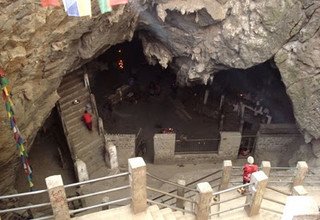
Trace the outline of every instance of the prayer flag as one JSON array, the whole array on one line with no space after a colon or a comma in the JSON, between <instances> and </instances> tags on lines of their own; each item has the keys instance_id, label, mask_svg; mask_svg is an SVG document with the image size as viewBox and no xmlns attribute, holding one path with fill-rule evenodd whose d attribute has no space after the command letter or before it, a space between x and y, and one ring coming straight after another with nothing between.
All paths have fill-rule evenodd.
<instances>
[{"instance_id":1,"label":"prayer flag","mask_svg":"<svg viewBox=\"0 0 320 220\"><path fill-rule=\"evenodd\" d=\"M123 4L127 4L128 2L128 0L110 0L111 7L112 6Z\"/></svg>"},{"instance_id":2,"label":"prayer flag","mask_svg":"<svg viewBox=\"0 0 320 220\"><path fill-rule=\"evenodd\" d=\"M60 4L59 0L41 0L41 6L43 7L47 7L51 6L58 7L60 6Z\"/></svg>"},{"instance_id":3,"label":"prayer flag","mask_svg":"<svg viewBox=\"0 0 320 220\"><path fill-rule=\"evenodd\" d=\"M69 16L92 16L91 11L91 0L63 0L63 2L65 10Z\"/></svg>"},{"instance_id":4,"label":"prayer flag","mask_svg":"<svg viewBox=\"0 0 320 220\"><path fill-rule=\"evenodd\" d=\"M9 84L9 80L5 77L1 77L0 80L0 84L2 89L3 88Z\"/></svg>"},{"instance_id":5,"label":"prayer flag","mask_svg":"<svg viewBox=\"0 0 320 220\"><path fill-rule=\"evenodd\" d=\"M102 14L107 12L111 12L112 10L111 3L110 5L110 0L98 0L99 2L99 4L100 10Z\"/></svg>"}]
</instances>

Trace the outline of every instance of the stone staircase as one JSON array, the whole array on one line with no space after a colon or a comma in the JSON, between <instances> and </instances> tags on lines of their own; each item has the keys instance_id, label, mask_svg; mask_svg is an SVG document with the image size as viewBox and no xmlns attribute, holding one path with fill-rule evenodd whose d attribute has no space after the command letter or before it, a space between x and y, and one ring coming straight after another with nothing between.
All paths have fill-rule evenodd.
<instances>
[{"instance_id":1,"label":"stone staircase","mask_svg":"<svg viewBox=\"0 0 320 220\"><path fill-rule=\"evenodd\" d=\"M90 98L90 93L89 89L85 87L83 74L85 74L80 70L68 75L64 78L61 85L58 90L58 93L61 97L58 103L58 107L61 119L66 137L73 160L79 159L86 163L89 178L97 177L94 174L97 170L106 169L104 158L104 141L103 136L100 136L98 130L97 115L95 115L93 110L89 110L93 117L93 130L89 131L81 119L87 105L92 109L93 109ZM74 100L78 100L79 104L74 104Z\"/></svg>"},{"instance_id":2,"label":"stone staircase","mask_svg":"<svg viewBox=\"0 0 320 220\"><path fill-rule=\"evenodd\" d=\"M130 205L126 205L128 206L124 206L94 213L83 216L73 218L73 219L78 220L87 220L91 219L98 220L108 219L141 220L194 220L196 219L195 215L189 214L185 214L180 211L175 211L169 208L159 209L160 208L156 205L149 206L146 211L137 214L133 214Z\"/></svg>"}]
</instances>

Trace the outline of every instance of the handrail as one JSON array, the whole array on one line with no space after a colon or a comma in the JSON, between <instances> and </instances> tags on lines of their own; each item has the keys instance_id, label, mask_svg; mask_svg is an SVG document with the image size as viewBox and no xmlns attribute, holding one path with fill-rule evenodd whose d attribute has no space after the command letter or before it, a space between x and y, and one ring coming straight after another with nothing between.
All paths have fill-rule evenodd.
<instances>
[{"instance_id":1,"label":"handrail","mask_svg":"<svg viewBox=\"0 0 320 220\"><path fill-rule=\"evenodd\" d=\"M91 193L79 196L68 198L67 199L68 202L76 200L85 198L98 195L107 193L121 190L130 188L130 185L125 185L127 186L123 186L119 187L106 190L105 190L98 192Z\"/></svg>"},{"instance_id":2,"label":"handrail","mask_svg":"<svg viewBox=\"0 0 320 220\"><path fill-rule=\"evenodd\" d=\"M295 167L270 167L271 169L284 170L293 170L297 168Z\"/></svg>"},{"instance_id":3,"label":"handrail","mask_svg":"<svg viewBox=\"0 0 320 220\"><path fill-rule=\"evenodd\" d=\"M292 194L284 192L275 188L268 186L266 188L274 191L288 196L292 196L290 195Z\"/></svg>"},{"instance_id":4,"label":"handrail","mask_svg":"<svg viewBox=\"0 0 320 220\"><path fill-rule=\"evenodd\" d=\"M32 205L20 207L8 209L0 210L0 213L15 212L13 211L25 210L33 208L37 208L46 206L50 206L52 204L50 203L42 203L40 204Z\"/></svg>"},{"instance_id":5,"label":"handrail","mask_svg":"<svg viewBox=\"0 0 320 220\"><path fill-rule=\"evenodd\" d=\"M160 178L149 173L147 173L147 176L149 176L162 182L173 185L178 187L183 188L188 190L198 192L196 191L198 190L194 189L184 186L180 185L171 181L164 180Z\"/></svg>"},{"instance_id":6,"label":"handrail","mask_svg":"<svg viewBox=\"0 0 320 220\"><path fill-rule=\"evenodd\" d=\"M229 202L230 201L235 200L239 198L245 197L245 195L239 195L239 196L225 200L212 203L211 202L211 206L216 205L223 203Z\"/></svg>"},{"instance_id":7,"label":"handrail","mask_svg":"<svg viewBox=\"0 0 320 220\"><path fill-rule=\"evenodd\" d=\"M288 180L279 180L277 181L268 181L268 183L293 183L293 181L288 181L290 180L286 181Z\"/></svg>"},{"instance_id":8,"label":"handrail","mask_svg":"<svg viewBox=\"0 0 320 220\"><path fill-rule=\"evenodd\" d=\"M191 211L175 207L176 206L173 206L162 203L147 199L147 202L152 204L156 204L157 205L166 207L179 211L192 214L194 215L195 213Z\"/></svg>"},{"instance_id":9,"label":"handrail","mask_svg":"<svg viewBox=\"0 0 320 220\"><path fill-rule=\"evenodd\" d=\"M162 194L170 196L176 198L187 201L192 203L196 203L195 201L187 198L183 197L173 194L169 193L156 189L152 188L147 186L147 189L155 192L162 193Z\"/></svg>"},{"instance_id":10,"label":"handrail","mask_svg":"<svg viewBox=\"0 0 320 220\"><path fill-rule=\"evenodd\" d=\"M96 208L102 207L113 204L129 200L131 200L131 197L128 197L124 198L108 202L95 205L94 205L87 207L82 208L73 210L70 210L69 213L72 214L85 211Z\"/></svg>"},{"instance_id":11,"label":"handrail","mask_svg":"<svg viewBox=\"0 0 320 220\"><path fill-rule=\"evenodd\" d=\"M222 169L220 169L212 173L200 178L200 179L195 180L185 185L188 186L189 186L202 180L207 178L220 172L222 172ZM153 200L156 200L161 198L165 196L164 195L160 195L160 196L153 198ZM169 191L169 193L172 193L178 190L176 189ZM180 188L180 185L179 186Z\"/></svg>"},{"instance_id":12,"label":"handrail","mask_svg":"<svg viewBox=\"0 0 320 220\"><path fill-rule=\"evenodd\" d=\"M253 183L245 183L247 184L240 185L226 189L221 191L215 192L212 194L213 196L222 194L223 193L229 192L243 187L249 186L255 184Z\"/></svg>"},{"instance_id":13,"label":"handrail","mask_svg":"<svg viewBox=\"0 0 320 220\"><path fill-rule=\"evenodd\" d=\"M33 195L40 194L46 192L48 192L48 189L44 189L46 190L40 190L29 192L14 194L2 196L0 196L0 200L2 199L6 199L19 197Z\"/></svg>"},{"instance_id":14,"label":"handrail","mask_svg":"<svg viewBox=\"0 0 320 220\"><path fill-rule=\"evenodd\" d=\"M278 201L268 197L263 197L263 199L273 202L283 205L285 205L285 203Z\"/></svg>"},{"instance_id":15,"label":"handrail","mask_svg":"<svg viewBox=\"0 0 320 220\"><path fill-rule=\"evenodd\" d=\"M52 215L48 216L47 216L36 218L31 219L33 220L41 220L54 219L54 216Z\"/></svg>"},{"instance_id":16,"label":"handrail","mask_svg":"<svg viewBox=\"0 0 320 220\"><path fill-rule=\"evenodd\" d=\"M96 116L97 123L99 135L104 135L102 134L101 133L99 127L99 115L96 102L94 94L90 93L90 99L94 113Z\"/></svg>"},{"instance_id":17,"label":"handrail","mask_svg":"<svg viewBox=\"0 0 320 220\"><path fill-rule=\"evenodd\" d=\"M292 175L288 174L290 175L282 174L278 174L280 175L276 174L276 175L270 173L269 177L294 177L294 175L290 174Z\"/></svg>"},{"instance_id":18,"label":"handrail","mask_svg":"<svg viewBox=\"0 0 320 220\"><path fill-rule=\"evenodd\" d=\"M129 174L129 172L126 172L122 173L110 176L103 177L89 180L76 183L65 185L64 188L68 188L76 186L83 185L90 183L106 180L119 177L124 176L130 175Z\"/></svg>"},{"instance_id":19,"label":"handrail","mask_svg":"<svg viewBox=\"0 0 320 220\"><path fill-rule=\"evenodd\" d=\"M236 207L221 211L220 211L213 213L212 213L209 215L210 217L214 215L217 215L222 213L231 211L237 209L244 207L248 205L250 205L250 203L245 203L245 204L237 206Z\"/></svg>"},{"instance_id":20,"label":"handrail","mask_svg":"<svg viewBox=\"0 0 320 220\"><path fill-rule=\"evenodd\" d=\"M261 209L268 211L274 212L278 214L281 214L282 216L283 212L278 211L268 208L261 206Z\"/></svg>"}]
</instances>

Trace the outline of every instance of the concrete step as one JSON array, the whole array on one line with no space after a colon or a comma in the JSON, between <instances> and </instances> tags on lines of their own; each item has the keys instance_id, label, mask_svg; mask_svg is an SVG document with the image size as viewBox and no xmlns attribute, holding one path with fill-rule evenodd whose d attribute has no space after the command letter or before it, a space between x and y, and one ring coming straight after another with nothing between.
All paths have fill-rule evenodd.
<instances>
[{"instance_id":1,"label":"concrete step","mask_svg":"<svg viewBox=\"0 0 320 220\"><path fill-rule=\"evenodd\" d=\"M64 117L68 117L68 115L73 113L76 112L81 111L83 113L85 109L85 107L88 103L91 104L90 101L91 100L84 100L86 101L82 101L78 104L72 105L74 106L70 106L67 108L61 109L62 113L60 114Z\"/></svg>"},{"instance_id":2,"label":"concrete step","mask_svg":"<svg viewBox=\"0 0 320 220\"><path fill-rule=\"evenodd\" d=\"M77 92L77 90L75 89L85 88L84 83L79 79L75 79L74 81L70 82L64 86L60 88L59 87L58 94L61 96L59 97L64 97L72 93Z\"/></svg>"},{"instance_id":3,"label":"concrete step","mask_svg":"<svg viewBox=\"0 0 320 220\"><path fill-rule=\"evenodd\" d=\"M71 101L71 102L78 98L79 97L79 93L80 94L86 95L85 94L89 96L90 94L87 89L88 88L82 87L81 87L76 91L61 97L59 101L61 104L66 103Z\"/></svg>"},{"instance_id":4,"label":"concrete step","mask_svg":"<svg viewBox=\"0 0 320 220\"><path fill-rule=\"evenodd\" d=\"M62 82L59 87L58 91L61 90L62 90L69 87L69 85L75 82L76 81L81 81L85 82L84 81L82 74L71 74L67 76L65 76L62 80Z\"/></svg>"},{"instance_id":5,"label":"concrete step","mask_svg":"<svg viewBox=\"0 0 320 220\"><path fill-rule=\"evenodd\" d=\"M182 216L183 216L183 212L181 211L174 211L173 213L176 219Z\"/></svg>"},{"instance_id":6,"label":"concrete step","mask_svg":"<svg viewBox=\"0 0 320 220\"><path fill-rule=\"evenodd\" d=\"M90 98L88 94L82 94L76 98L80 103L76 104L73 103L73 101L71 101L64 103L60 103L59 101L60 107L60 109L63 111L67 110L71 107L75 109L77 109L78 105L79 107L81 103L90 103Z\"/></svg>"},{"instance_id":7,"label":"concrete step","mask_svg":"<svg viewBox=\"0 0 320 220\"><path fill-rule=\"evenodd\" d=\"M190 214L186 214L182 216L181 216L175 219L180 220L196 220L196 219L195 215Z\"/></svg>"},{"instance_id":8,"label":"concrete step","mask_svg":"<svg viewBox=\"0 0 320 220\"><path fill-rule=\"evenodd\" d=\"M71 112L68 114L64 116L64 120L67 121L71 120L75 118L81 118L84 112L85 111L81 108L73 112Z\"/></svg>"},{"instance_id":9,"label":"concrete step","mask_svg":"<svg viewBox=\"0 0 320 220\"><path fill-rule=\"evenodd\" d=\"M176 220L176 219L175 215L171 212L169 213L163 214L164 219L167 220Z\"/></svg>"},{"instance_id":10,"label":"concrete step","mask_svg":"<svg viewBox=\"0 0 320 220\"><path fill-rule=\"evenodd\" d=\"M103 152L102 151L102 146L103 144L101 140L96 140L94 141L90 142L92 143L84 144L80 145L80 146L77 150L77 152L80 156L83 153L88 154L88 152L93 153L99 153L100 156Z\"/></svg>"},{"instance_id":11,"label":"concrete step","mask_svg":"<svg viewBox=\"0 0 320 220\"><path fill-rule=\"evenodd\" d=\"M151 212L151 217L152 215L153 220L165 220L161 212L159 211L161 210L156 210Z\"/></svg>"}]
</instances>

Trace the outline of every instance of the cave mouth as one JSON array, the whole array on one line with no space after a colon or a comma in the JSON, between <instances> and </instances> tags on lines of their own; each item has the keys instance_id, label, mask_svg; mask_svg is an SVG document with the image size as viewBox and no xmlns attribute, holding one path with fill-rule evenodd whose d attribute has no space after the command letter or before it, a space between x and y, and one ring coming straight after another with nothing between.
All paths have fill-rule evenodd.
<instances>
[{"instance_id":1,"label":"cave mouth","mask_svg":"<svg viewBox=\"0 0 320 220\"><path fill-rule=\"evenodd\" d=\"M190 82L188 87L181 87L176 84L176 75L170 68L164 69L158 65L150 66L144 57L141 41L135 36L131 42L127 42L113 46L103 54L87 65L90 74L92 90L96 97L99 114L102 118L107 133L116 134L139 134L146 143L147 149L146 161L152 161L154 152L153 147L153 137L154 133L168 132L172 128L177 136L177 140L196 140L195 143L180 149L181 153L185 151L194 153L206 151L217 151L221 131L240 131L244 134L256 134L259 128L260 123L295 123L291 102L287 94L278 69L271 60L245 70L237 69L224 70L214 74L213 80L204 85L196 81ZM246 105L248 109L252 108L255 112L252 117L252 112L246 113L241 117L235 108L240 108L239 103ZM121 97L116 95L121 90ZM176 152L180 150L176 144Z\"/></svg>"}]
</instances>

